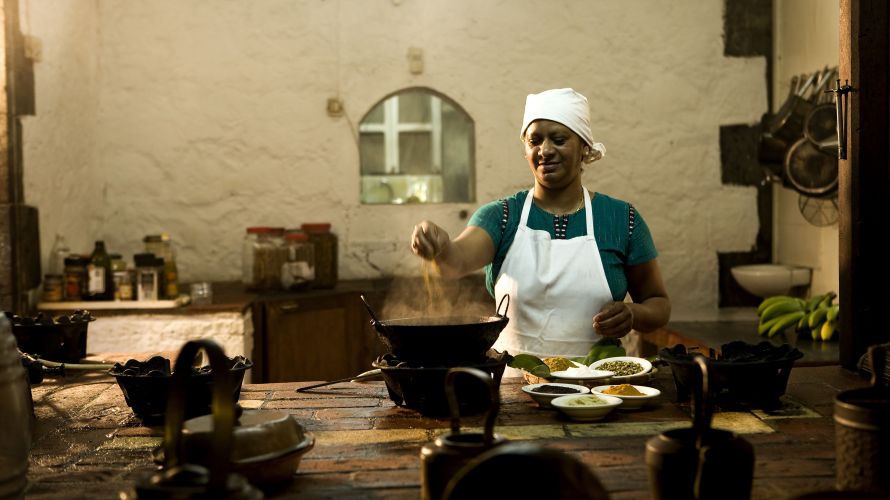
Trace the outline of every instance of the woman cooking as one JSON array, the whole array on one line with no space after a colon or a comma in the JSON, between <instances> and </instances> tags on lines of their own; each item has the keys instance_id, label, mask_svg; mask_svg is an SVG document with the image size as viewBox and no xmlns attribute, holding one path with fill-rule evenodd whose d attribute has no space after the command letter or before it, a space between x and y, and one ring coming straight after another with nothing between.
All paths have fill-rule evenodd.
<instances>
[{"instance_id":1,"label":"woman cooking","mask_svg":"<svg viewBox=\"0 0 890 500\"><path fill-rule=\"evenodd\" d=\"M603 337L622 338L632 330L648 332L667 324L671 307L656 258L657 254L650 232L639 212L628 203L582 187L582 167L603 157L606 148L592 139L587 98L571 89L556 89L528 95L520 134L526 159L534 177L534 188L482 206L475 212L464 231L452 240L445 230L426 219L415 226L411 240L412 252L436 263L444 277L460 277L485 266L487 287L498 303L504 295L510 295L509 322L494 347L499 350L543 356L585 356L594 342ZM629 291L632 303L623 301Z\"/></svg>"}]
</instances>

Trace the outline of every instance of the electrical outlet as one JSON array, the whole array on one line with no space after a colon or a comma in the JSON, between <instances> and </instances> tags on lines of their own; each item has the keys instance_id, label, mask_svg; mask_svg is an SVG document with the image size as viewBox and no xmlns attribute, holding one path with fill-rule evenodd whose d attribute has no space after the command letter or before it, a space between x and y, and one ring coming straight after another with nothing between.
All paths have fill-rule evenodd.
<instances>
[{"instance_id":1,"label":"electrical outlet","mask_svg":"<svg viewBox=\"0 0 890 500\"><path fill-rule=\"evenodd\" d=\"M423 49L416 47L410 47L407 54L407 58L409 62L409 70L411 74L419 75L418 74L423 74L424 68Z\"/></svg>"},{"instance_id":2,"label":"electrical outlet","mask_svg":"<svg viewBox=\"0 0 890 500\"><path fill-rule=\"evenodd\" d=\"M327 111L328 115L334 117L343 115L343 103L339 97L332 97L327 99Z\"/></svg>"}]
</instances>

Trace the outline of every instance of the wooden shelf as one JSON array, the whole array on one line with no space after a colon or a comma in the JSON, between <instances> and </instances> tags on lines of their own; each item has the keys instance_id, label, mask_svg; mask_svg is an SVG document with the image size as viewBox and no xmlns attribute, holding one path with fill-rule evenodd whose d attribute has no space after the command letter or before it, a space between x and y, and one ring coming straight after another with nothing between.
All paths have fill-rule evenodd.
<instances>
[{"instance_id":1,"label":"wooden shelf","mask_svg":"<svg viewBox=\"0 0 890 500\"><path fill-rule=\"evenodd\" d=\"M37 305L39 310L110 310L133 309L169 309L178 308L187 305L190 301L189 295L180 295L177 299L169 300L141 301L71 301L49 302L41 302Z\"/></svg>"}]
</instances>

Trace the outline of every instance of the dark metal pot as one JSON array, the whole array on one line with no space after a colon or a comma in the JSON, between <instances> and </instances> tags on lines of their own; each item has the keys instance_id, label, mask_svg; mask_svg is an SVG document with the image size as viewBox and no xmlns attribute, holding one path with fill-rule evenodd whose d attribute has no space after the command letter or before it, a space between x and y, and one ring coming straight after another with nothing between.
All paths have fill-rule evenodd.
<instances>
[{"instance_id":1,"label":"dark metal pot","mask_svg":"<svg viewBox=\"0 0 890 500\"><path fill-rule=\"evenodd\" d=\"M468 462L482 453L506 442L505 438L494 433L494 425L500 406L498 387L492 380L489 374L475 368L467 367L449 368L444 385L451 416L451 432L439 436L434 442L426 444L421 450L421 498L425 500L437 500L441 498L450 479ZM489 403L483 432L461 432L459 404L454 381L461 373L486 389L488 395Z\"/></svg>"},{"instance_id":2,"label":"dark metal pot","mask_svg":"<svg viewBox=\"0 0 890 500\"><path fill-rule=\"evenodd\" d=\"M890 468L890 431L887 426L890 421L890 388L883 381L882 376L886 362L886 353L884 347L872 346L868 354L871 360L872 374L872 387L842 391L836 396L834 410L836 445L836 476L838 489L874 492L880 492L890 497L890 478L887 473Z\"/></svg>"},{"instance_id":3,"label":"dark metal pot","mask_svg":"<svg viewBox=\"0 0 890 500\"><path fill-rule=\"evenodd\" d=\"M689 428L673 429L662 433L650 439L646 445L645 458L649 471L651 494L654 500L681 499L721 499L746 500L750 497L753 477L754 461L753 448L749 442L729 431L711 428L712 407L708 395L708 380L709 364L704 356L695 356L694 363L701 373L693 393L693 407L694 411L693 426Z\"/></svg>"},{"instance_id":4,"label":"dark metal pot","mask_svg":"<svg viewBox=\"0 0 890 500\"><path fill-rule=\"evenodd\" d=\"M506 295L497 308L497 315L488 317L468 316L419 317L385 320L378 320L367 302L362 298L372 318L371 322L378 334L379 339L396 358L411 363L446 364L454 365L463 362L472 362L484 359L487 351L492 347L509 320L506 313L509 306L509 299ZM507 303L503 313L499 312L506 298Z\"/></svg>"}]
</instances>

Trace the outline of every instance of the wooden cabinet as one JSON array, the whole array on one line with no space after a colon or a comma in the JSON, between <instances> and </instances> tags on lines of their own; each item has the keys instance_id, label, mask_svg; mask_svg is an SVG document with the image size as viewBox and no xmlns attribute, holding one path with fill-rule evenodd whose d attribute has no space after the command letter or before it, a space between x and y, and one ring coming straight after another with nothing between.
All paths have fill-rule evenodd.
<instances>
[{"instance_id":1,"label":"wooden cabinet","mask_svg":"<svg viewBox=\"0 0 890 500\"><path fill-rule=\"evenodd\" d=\"M279 382L313 380L332 380L351 376L373 368L370 363L384 351L368 321L368 314L361 303L358 292L339 292L333 291L329 293L298 295L261 301L255 304L254 311L259 317L261 327L256 333L254 357L261 360L259 374L262 382Z\"/></svg>"},{"instance_id":2,"label":"wooden cabinet","mask_svg":"<svg viewBox=\"0 0 890 500\"><path fill-rule=\"evenodd\" d=\"M252 381L256 383L303 381L326 381L350 377L371 369L371 363L386 350L370 323L370 316L359 298L363 294L382 320L397 317L424 315L428 299L421 279L400 278L397 283L393 279L341 281L335 289L288 293L269 293L256 296L252 305L254 329ZM442 283L440 306L447 306L447 311L433 311L434 315L467 314L494 315L493 299L486 293L482 275Z\"/></svg>"}]
</instances>

